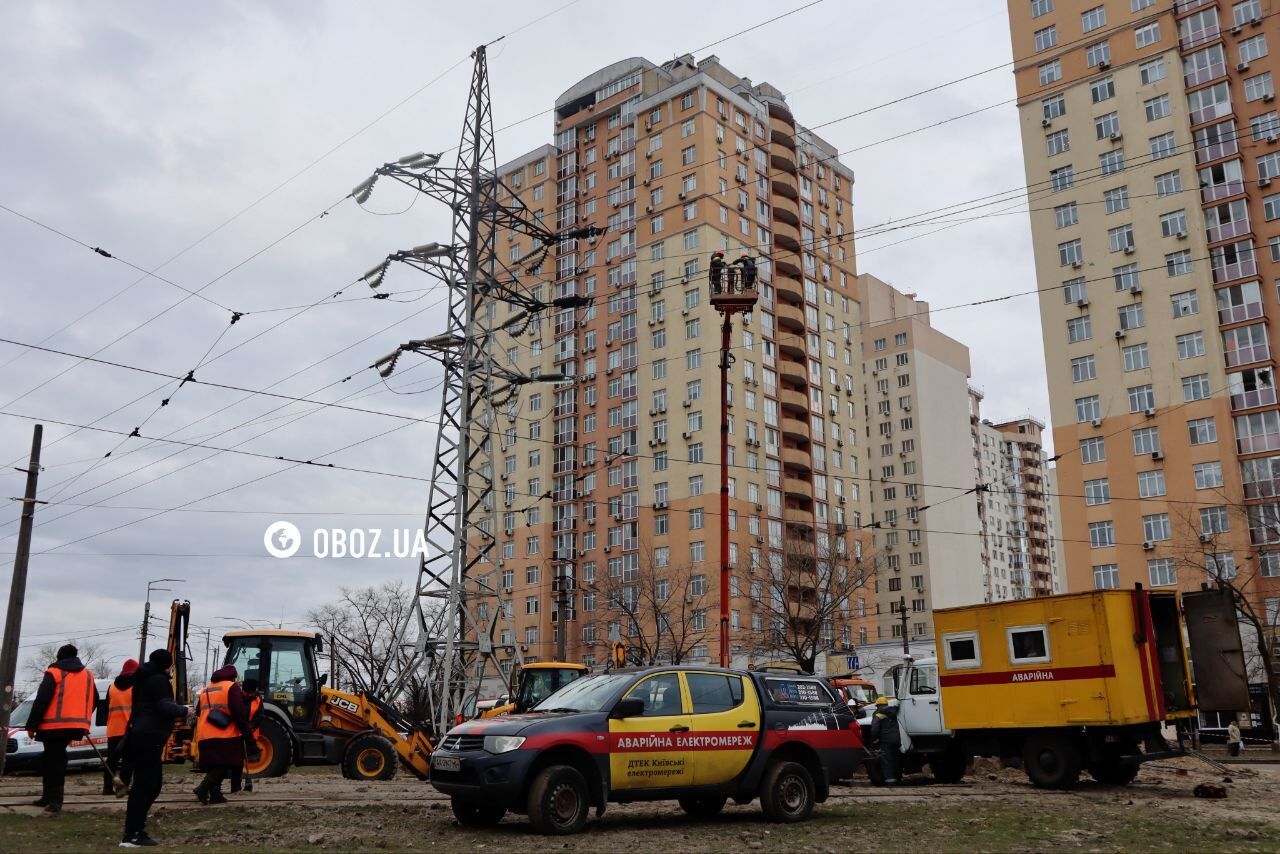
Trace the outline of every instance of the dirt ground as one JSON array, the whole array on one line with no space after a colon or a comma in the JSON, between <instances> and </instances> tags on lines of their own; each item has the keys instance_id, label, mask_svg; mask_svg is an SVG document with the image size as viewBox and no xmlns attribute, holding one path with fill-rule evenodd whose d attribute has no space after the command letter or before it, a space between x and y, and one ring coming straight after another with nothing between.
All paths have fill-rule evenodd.
<instances>
[{"instance_id":1,"label":"dirt ground","mask_svg":"<svg viewBox=\"0 0 1280 854\"><path fill-rule=\"evenodd\" d=\"M937 785L922 775L901 788L876 789L859 776L850 786L837 786L808 823L783 826L763 822L758 805L729 806L717 820L688 820L673 802L613 806L575 838L533 836L522 816L510 815L495 830L469 831L456 826L446 799L402 771L394 780L377 784L352 784L332 768L296 769L284 778L258 782L254 793L236 795L228 806L200 806L189 792L198 778L181 767L168 767L165 790L148 829L169 850L253 849L270 851L371 850L546 852L550 850L631 852L802 851L1280 851L1280 763L1229 767L1229 778L1192 759L1146 765L1133 785L1123 788L1103 787L1086 780L1072 793L1033 790L1020 771L981 761L961 785ZM80 772L68 780L68 804L61 816L46 816L27 804L39 794L39 779L27 775L0 780L0 851L98 851L117 845L122 827L123 803L100 796L101 775ZM1223 784L1229 796L1222 800L1198 799L1191 792L1201 781Z\"/></svg>"}]
</instances>

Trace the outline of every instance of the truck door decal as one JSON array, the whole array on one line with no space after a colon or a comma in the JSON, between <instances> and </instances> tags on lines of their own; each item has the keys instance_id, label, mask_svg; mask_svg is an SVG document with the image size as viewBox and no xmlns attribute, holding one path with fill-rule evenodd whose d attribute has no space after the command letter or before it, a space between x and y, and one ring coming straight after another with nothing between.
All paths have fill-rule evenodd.
<instances>
[{"instance_id":1,"label":"truck door decal","mask_svg":"<svg viewBox=\"0 0 1280 854\"><path fill-rule=\"evenodd\" d=\"M1067 681L1106 678L1114 678L1116 674L1114 665L1109 664L1075 667L1039 668L1013 671L1000 671L985 673L944 674L940 676L941 687L950 687L1003 684L1014 684L1030 682Z\"/></svg>"}]
</instances>

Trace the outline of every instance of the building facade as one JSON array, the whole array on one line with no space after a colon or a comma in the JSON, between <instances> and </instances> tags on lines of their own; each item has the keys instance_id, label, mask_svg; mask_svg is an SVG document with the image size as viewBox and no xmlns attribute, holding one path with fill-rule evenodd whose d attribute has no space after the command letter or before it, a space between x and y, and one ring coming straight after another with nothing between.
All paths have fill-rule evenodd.
<instances>
[{"instance_id":1,"label":"building facade","mask_svg":"<svg viewBox=\"0 0 1280 854\"><path fill-rule=\"evenodd\" d=\"M1271 2L1213 0L1009 0L1010 18L1050 395L1063 547L1070 589L1121 587L1134 584L1197 586L1211 574L1247 578L1259 597L1275 596L1280 580L1275 496L1280 489L1280 415L1274 385L1271 325L1280 314L1274 282L1280 277L1280 196L1271 181L1280 175L1280 120L1274 99L1276 12Z\"/></svg>"},{"instance_id":2,"label":"building facade","mask_svg":"<svg viewBox=\"0 0 1280 854\"><path fill-rule=\"evenodd\" d=\"M606 641L621 639L647 659L707 661L717 651L720 571L720 317L709 305L707 271L712 251L759 256L760 302L748 320L734 319L728 414L732 647L736 664L775 656L782 610L799 622L819 620L824 644L836 649L859 641L855 581L867 576L856 531L863 521L864 418L860 315L853 257L852 171L837 160L834 148L797 122L780 91L728 72L714 56L697 62L689 55L660 65L636 57L602 68L568 89L555 103L555 141L499 167L499 178L520 200L557 229L594 224L606 230L600 238L560 242L534 270L514 270L520 285L541 298L586 296L591 305L536 318L519 336L499 335L495 356L524 375L557 372L571 379L555 385L530 384L499 418L502 491L494 588L500 609L499 640L519 645L523 659L552 659L562 630L569 660L603 663ZM536 249L516 234L503 234L497 244L512 265ZM552 587L558 577L568 590L563 613Z\"/></svg>"}]
</instances>

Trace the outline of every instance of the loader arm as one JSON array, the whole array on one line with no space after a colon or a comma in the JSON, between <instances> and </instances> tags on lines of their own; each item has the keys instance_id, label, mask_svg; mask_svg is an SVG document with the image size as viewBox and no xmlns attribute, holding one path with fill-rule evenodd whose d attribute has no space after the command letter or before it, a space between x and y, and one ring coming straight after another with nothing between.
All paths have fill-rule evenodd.
<instances>
[{"instance_id":1,"label":"loader arm","mask_svg":"<svg viewBox=\"0 0 1280 854\"><path fill-rule=\"evenodd\" d=\"M171 604L166 648L173 660L172 684L174 701L180 705L190 705L191 701L187 670L188 656L188 641L190 606L189 601L174 599ZM181 763L193 758L193 741L194 725L183 719L177 721L163 749L162 760L167 763Z\"/></svg>"},{"instance_id":2,"label":"loader arm","mask_svg":"<svg viewBox=\"0 0 1280 854\"><path fill-rule=\"evenodd\" d=\"M322 701L322 712L319 729L330 732L351 735L372 730L386 738L391 744L403 765L420 779L427 780L429 773L429 760L434 747L424 729L406 718L392 707L373 696L363 693L349 693L325 687L321 689Z\"/></svg>"}]
</instances>

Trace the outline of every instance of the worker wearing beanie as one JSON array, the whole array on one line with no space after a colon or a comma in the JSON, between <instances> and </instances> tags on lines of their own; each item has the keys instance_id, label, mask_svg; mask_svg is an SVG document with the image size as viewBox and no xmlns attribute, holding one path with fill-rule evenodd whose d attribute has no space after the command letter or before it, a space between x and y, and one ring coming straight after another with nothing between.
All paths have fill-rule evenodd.
<instances>
[{"instance_id":1,"label":"worker wearing beanie","mask_svg":"<svg viewBox=\"0 0 1280 854\"><path fill-rule=\"evenodd\" d=\"M237 681L238 672L233 665L226 665L213 673L210 684L200 692L197 708L197 722L194 737L197 743L200 769L205 772L205 778L194 790L197 797L204 804L226 803L226 799L221 790L222 781L236 768L242 766L246 755L251 759L257 758L259 752L253 738L248 716L248 706L243 691Z\"/></svg>"},{"instance_id":2,"label":"worker wearing beanie","mask_svg":"<svg viewBox=\"0 0 1280 854\"><path fill-rule=\"evenodd\" d=\"M57 652L57 660L46 668L26 725L29 736L42 743L42 796L33 803L51 813L58 813L63 805L68 744L88 736L98 696L92 672L79 660L77 647L66 643Z\"/></svg>"},{"instance_id":3,"label":"worker wearing beanie","mask_svg":"<svg viewBox=\"0 0 1280 854\"><path fill-rule=\"evenodd\" d=\"M122 762L123 757L121 747L132 711L133 677L138 668L138 661L129 658L124 663L119 674L107 690L107 704L108 708L107 723L108 748L106 758L107 766L103 771L103 795L113 795L113 775L118 774L121 780L127 785L131 777L131 770L128 764Z\"/></svg>"},{"instance_id":4,"label":"worker wearing beanie","mask_svg":"<svg viewBox=\"0 0 1280 854\"><path fill-rule=\"evenodd\" d=\"M156 845L144 831L148 813L161 790L163 777L162 762L163 750L176 720L188 715L189 707L175 703L169 671L173 664L173 657L166 649L158 649L151 652L146 663L140 666L133 674L131 711L124 748L124 764L130 767L132 778L121 847L137 847Z\"/></svg>"}]
</instances>

